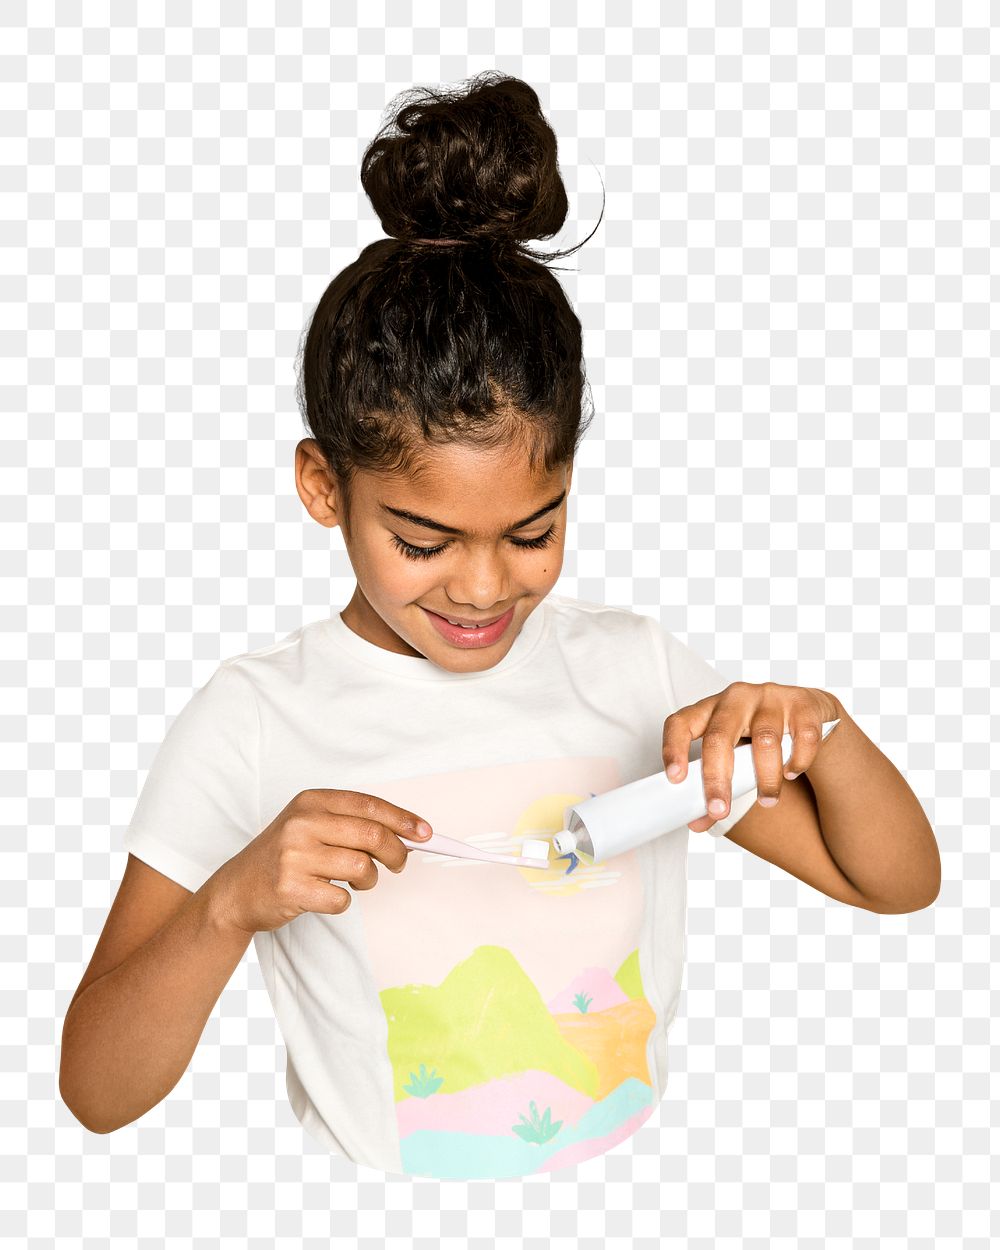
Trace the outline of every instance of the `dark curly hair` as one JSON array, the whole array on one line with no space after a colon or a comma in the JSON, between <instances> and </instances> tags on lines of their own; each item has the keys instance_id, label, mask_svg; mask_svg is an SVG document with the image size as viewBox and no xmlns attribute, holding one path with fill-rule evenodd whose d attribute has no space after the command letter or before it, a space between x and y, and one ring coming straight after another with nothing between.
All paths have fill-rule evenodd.
<instances>
[{"instance_id":1,"label":"dark curly hair","mask_svg":"<svg viewBox=\"0 0 1000 1250\"><path fill-rule=\"evenodd\" d=\"M360 180L389 238L372 243L331 281L313 313L299 357L297 400L304 421L340 487L345 509L349 509L350 486L356 469L419 475L429 445L458 441L488 450L521 445L534 472L540 462L547 473L573 459L593 416L582 408L587 383L582 357L582 327L558 281L544 264L578 249L536 254L522 241L554 236L566 220L568 202L558 166L556 136L541 112L538 94L521 79L487 70L453 92L414 88L403 94L406 102L365 151Z\"/></svg>"}]
</instances>

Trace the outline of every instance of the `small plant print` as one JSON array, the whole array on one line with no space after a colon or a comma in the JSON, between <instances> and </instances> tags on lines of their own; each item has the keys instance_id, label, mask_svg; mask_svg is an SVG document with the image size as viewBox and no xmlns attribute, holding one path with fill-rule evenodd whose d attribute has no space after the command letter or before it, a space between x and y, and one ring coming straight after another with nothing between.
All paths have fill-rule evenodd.
<instances>
[{"instance_id":1,"label":"small plant print","mask_svg":"<svg viewBox=\"0 0 1000 1250\"><path fill-rule=\"evenodd\" d=\"M415 1073L410 1072L411 1084L403 1086L404 1090L411 1095L422 1098L426 1098L433 1094L443 1083L443 1078L436 1075L436 1068L428 1075L425 1063L421 1063L419 1075Z\"/></svg>"},{"instance_id":2,"label":"small plant print","mask_svg":"<svg viewBox=\"0 0 1000 1250\"><path fill-rule=\"evenodd\" d=\"M552 1139L558 1132L563 1122L551 1123L550 1108L547 1108L543 1117L539 1118L536 1103L530 1101L531 1117L530 1122L522 1113L520 1117L522 1124L512 1126L512 1130L527 1142L542 1144Z\"/></svg>"},{"instance_id":3,"label":"small plant print","mask_svg":"<svg viewBox=\"0 0 1000 1250\"><path fill-rule=\"evenodd\" d=\"M575 995L573 1000L578 1010L582 1013L586 1013L593 998L582 991Z\"/></svg>"}]
</instances>

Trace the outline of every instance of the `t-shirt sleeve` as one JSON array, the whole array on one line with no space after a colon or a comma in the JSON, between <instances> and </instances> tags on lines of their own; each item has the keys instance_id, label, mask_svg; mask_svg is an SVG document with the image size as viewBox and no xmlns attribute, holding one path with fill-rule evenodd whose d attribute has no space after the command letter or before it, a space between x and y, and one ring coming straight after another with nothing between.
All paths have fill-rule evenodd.
<instances>
[{"instance_id":1,"label":"t-shirt sleeve","mask_svg":"<svg viewBox=\"0 0 1000 1250\"><path fill-rule=\"evenodd\" d=\"M225 661L174 718L154 758L124 837L124 848L138 859L193 892L200 888L219 868L258 835L258 763L259 719L255 695L250 679L230 663Z\"/></svg>"},{"instance_id":2,"label":"t-shirt sleeve","mask_svg":"<svg viewBox=\"0 0 1000 1250\"><path fill-rule=\"evenodd\" d=\"M663 720L673 712L696 702L711 694L718 694L731 683L695 651L681 641L652 618L648 618L652 627L668 704L663 713ZM723 837L752 808L757 799L757 787L746 794L731 801L730 810L724 818L715 822L707 832L716 837ZM702 743L700 737L691 744L690 758L700 758Z\"/></svg>"}]
</instances>

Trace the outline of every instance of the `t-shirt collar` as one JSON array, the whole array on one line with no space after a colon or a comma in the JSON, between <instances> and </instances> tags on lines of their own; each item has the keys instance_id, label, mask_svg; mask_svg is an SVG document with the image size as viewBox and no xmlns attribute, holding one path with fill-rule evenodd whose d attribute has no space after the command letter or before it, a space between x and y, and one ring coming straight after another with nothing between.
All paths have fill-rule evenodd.
<instances>
[{"instance_id":1,"label":"t-shirt collar","mask_svg":"<svg viewBox=\"0 0 1000 1250\"><path fill-rule=\"evenodd\" d=\"M497 664L486 670L468 673L452 673L423 656L411 656L389 651L363 638L347 626L340 615L344 608L337 609L327 622L327 632L332 643L350 654L353 658L370 666L403 678L411 678L421 681L451 682L455 683L494 679L520 666L538 646L548 630L548 608L544 598L529 615L506 655Z\"/></svg>"}]
</instances>

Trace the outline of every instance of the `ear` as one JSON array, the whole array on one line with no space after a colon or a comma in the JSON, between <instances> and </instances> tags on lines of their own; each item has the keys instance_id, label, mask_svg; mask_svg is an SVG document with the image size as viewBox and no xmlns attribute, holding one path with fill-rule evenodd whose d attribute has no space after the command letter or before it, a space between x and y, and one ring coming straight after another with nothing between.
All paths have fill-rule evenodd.
<instances>
[{"instance_id":1,"label":"ear","mask_svg":"<svg viewBox=\"0 0 1000 1250\"><path fill-rule=\"evenodd\" d=\"M297 445L295 453L295 480L297 492L306 510L314 520L328 528L340 525L340 503L336 480L330 472L326 461L315 440L307 437Z\"/></svg>"}]
</instances>

